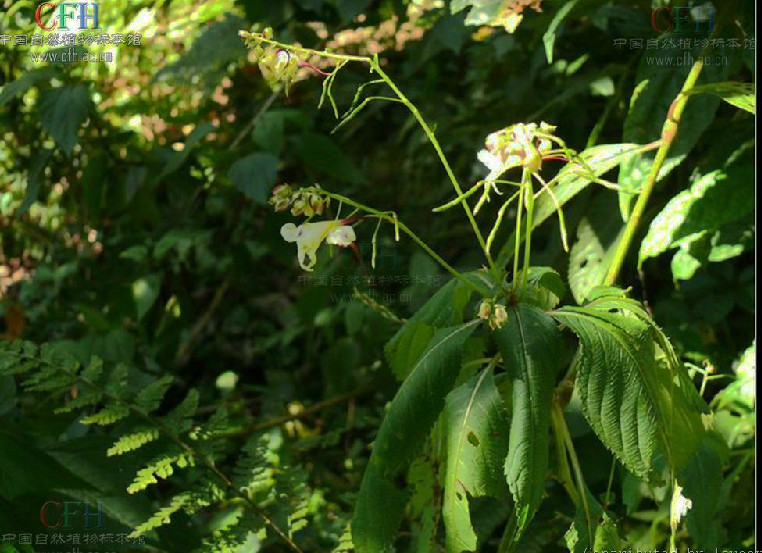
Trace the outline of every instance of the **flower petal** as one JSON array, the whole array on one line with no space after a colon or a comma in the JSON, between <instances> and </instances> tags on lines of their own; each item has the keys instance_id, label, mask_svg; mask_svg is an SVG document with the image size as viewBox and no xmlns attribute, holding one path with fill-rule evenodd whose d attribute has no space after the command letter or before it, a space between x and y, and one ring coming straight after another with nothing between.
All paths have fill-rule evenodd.
<instances>
[{"instance_id":1,"label":"flower petal","mask_svg":"<svg viewBox=\"0 0 762 553\"><path fill-rule=\"evenodd\" d=\"M297 227L292 223L286 223L281 227L280 231L281 235L286 242L293 242L297 241L298 231Z\"/></svg>"},{"instance_id":2,"label":"flower petal","mask_svg":"<svg viewBox=\"0 0 762 553\"><path fill-rule=\"evenodd\" d=\"M341 226L331 231L326 240L328 244L336 245L344 247L348 246L356 240L354 229L350 226Z\"/></svg>"}]
</instances>

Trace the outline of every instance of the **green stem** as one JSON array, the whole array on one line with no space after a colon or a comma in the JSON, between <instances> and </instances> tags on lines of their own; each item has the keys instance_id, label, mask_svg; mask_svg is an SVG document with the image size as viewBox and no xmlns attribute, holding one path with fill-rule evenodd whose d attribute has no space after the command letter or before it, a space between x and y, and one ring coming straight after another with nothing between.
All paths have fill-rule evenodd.
<instances>
[{"instance_id":1,"label":"green stem","mask_svg":"<svg viewBox=\"0 0 762 553\"><path fill-rule=\"evenodd\" d=\"M392 90L413 115L423 130L436 152L458 197L463 196L463 191L434 133L423 117L418 109L397 86L385 72L381 68L377 58L370 60L372 68ZM461 203L477 239L484 253L490 267L494 275L498 274L493 260L487 249L485 241L468 204L464 198L461 198Z\"/></svg>"},{"instance_id":2,"label":"green stem","mask_svg":"<svg viewBox=\"0 0 762 553\"><path fill-rule=\"evenodd\" d=\"M662 139L649 174L638 197L637 201L628 221L621 241L618 246L611 266L606 277L605 284L613 285L616 281L645 210L649 199L669 151L676 138L681 117L688 99L688 93L694 86L703 68L703 55L695 62L678 95L673 101L669 109L661 134Z\"/></svg>"},{"instance_id":3,"label":"green stem","mask_svg":"<svg viewBox=\"0 0 762 553\"><path fill-rule=\"evenodd\" d=\"M478 288L461 273L455 269L442 258L434 251L408 227L395 216L389 215L389 212L383 212L357 202L339 194L332 193L321 189L318 193L327 197L332 198L363 211L388 222L394 225L406 234L419 246L447 271L474 290L474 291L479 292Z\"/></svg>"},{"instance_id":4,"label":"green stem","mask_svg":"<svg viewBox=\"0 0 762 553\"><path fill-rule=\"evenodd\" d=\"M514 289L517 287L518 281L519 263L522 239L523 238L521 230L522 218L522 211L524 206L524 202L522 197L524 190L524 185L528 171L525 168L522 177L522 187L520 191L521 194L519 198L517 209L516 224L514 248L513 269L512 281Z\"/></svg>"},{"instance_id":5,"label":"green stem","mask_svg":"<svg viewBox=\"0 0 762 553\"><path fill-rule=\"evenodd\" d=\"M556 431L560 433L564 442L570 459L577 483L580 499L584 509L590 538L592 539L594 535L589 506L587 500L587 496L586 487L578 458L573 443L572 439L565 421L564 415L558 403L554 402L553 405L552 417Z\"/></svg>"},{"instance_id":6,"label":"green stem","mask_svg":"<svg viewBox=\"0 0 762 553\"><path fill-rule=\"evenodd\" d=\"M534 194L531 182L531 172L525 168L522 175L522 186L524 190L527 211L525 244L524 255L524 265L522 277L522 284L526 283L530 266L531 244L531 240L532 228L534 223L533 219L534 209Z\"/></svg>"}]
</instances>

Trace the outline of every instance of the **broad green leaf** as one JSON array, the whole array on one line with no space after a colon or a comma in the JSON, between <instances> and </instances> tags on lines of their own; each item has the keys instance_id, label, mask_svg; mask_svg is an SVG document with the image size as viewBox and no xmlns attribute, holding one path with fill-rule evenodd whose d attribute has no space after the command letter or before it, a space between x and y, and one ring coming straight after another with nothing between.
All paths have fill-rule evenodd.
<instances>
[{"instance_id":1,"label":"broad green leaf","mask_svg":"<svg viewBox=\"0 0 762 553\"><path fill-rule=\"evenodd\" d=\"M595 178L599 178L614 168L630 155L642 148L636 144L609 144L590 147L578 155L592 172ZM558 205L562 206L587 187L593 180L588 171L577 163L567 163L559 172L552 187ZM534 229L556 213L556 204L548 194L543 194L536 200L534 208ZM512 257L514 252L514 237L512 233L501 250L497 260L498 266L505 266Z\"/></svg>"},{"instance_id":2,"label":"broad green leaf","mask_svg":"<svg viewBox=\"0 0 762 553\"><path fill-rule=\"evenodd\" d=\"M516 540L523 533L540 505L544 491L548 461L550 410L555 379L560 366L562 342L560 333L554 321L540 309L523 304L508 311L508 320L504 326L493 333L508 374L512 379L512 414L508 455L505 461L505 475L514 500L517 523Z\"/></svg>"},{"instance_id":3,"label":"broad green leaf","mask_svg":"<svg viewBox=\"0 0 762 553\"><path fill-rule=\"evenodd\" d=\"M701 416L703 403L684 370L671 356L666 362L657 358L655 340L659 340L661 349L670 348L664 337L655 333L654 328L630 311L628 300L622 300L621 305L625 312L609 312L616 309L616 303L598 301L595 307L565 307L552 313L553 317L568 327L578 336L580 344L575 361L577 373L575 388L580 397L583 413L600 439L632 473L645 478L652 476L654 457L660 452L674 469L680 469L695 451L704 432Z\"/></svg>"},{"instance_id":4,"label":"broad green leaf","mask_svg":"<svg viewBox=\"0 0 762 553\"><path fill-rule=\"evenodd\" d=\"M413 461L408 472L408 487L412 489L408 510L409 518L412 518L411 525L411 545L409 549L410 553L429 553L435 547L440 508L440 495L438 491L439 480L434 460L429 455L423 454Z\"/></svg>"},{"instance_id":5,"label":"broad green leaf","mask_svg":"<svg viewBox=\"0 0 762 553\"><path fill-rule=\"evenodd\" d=\"M473 290L457 279L452 279L439 290L398 330L385 347L385 354L394 374L398 379L403 380L411 370L436 331L441 328L454 326L463 322L464 310L472 295Z\"/></svg>"},{"instance_id":6,"label":"broad green leaf","mask_svg":"<svg viewBox=\"0 0 762 553\"><path fill-rule=\"evenodd\" d=\"M696 178L690 188L676 195L654 219L640 247L638 262L640 266L649 258L657 256L672 248L681 248L673 262L677 269L674 273L675 278L689 277L701 263L690 254L690 245L722 228L727 226L751 215L754 208L754 167L750 165L736 165L723 170L717 170ZM716 259L725 259L734 253L719 250L712 256ZM711 247L717 247L722 244L720 237L712 238ZM707 257L711 257L711 251L707 248Z\"/></svg>"},{"instance_id":7,"label":"broad green leaf","mask_svg":"<svg viewBox=\"0 0 762 553\"><path fill-rule=\"evenodd\" d=\"M577 238L570 251L568 274L569 284L575 300L580 304L584 301L591 289L603 283L608 271L624 231L625 225L620 218L612 215L616 209L616 198L611 194L603 194L594 199L587 214L580 221L577 228Z\"/></svg>"},{"instance_id":8,"label":"broad green leaf","mask_svg":"<svg viewBox=\"0 0 762 553\"><path fill-rule=\"evenodd\" d=\"M32 87L41 82L49 79L55 75L57 71L54 67L49 66L29 71L23 73L19 78L4 85L0 94L0 108L13 98L24 93Z\"/></svg>"},{"instance_id":9,"label":"broad green leaf","mask_svg":"<svg viewBox=\"0 0 762 553\"><path fill-rule=\"evenodd\" d=\"M228 172L228 176L240 191L248 197L258 203L265 204L276 181L278 165L278 158L269 153L255 152L244 157L233 163Z\"/></svg>"},{"instance_id":10,"label":"broad green leaf","mask_svg":"<svg viewBox=\"0 0 762 553\"><path fill-rule=\"evenodd\" d=\"M553 61L553 48L558 28L564 19L580 0L571 0L566 2L565 2L555 15L543 36L543 41L547 60L550 65Z\"/></svg>"},{"instance_id":11,"label":"broad green leaf","mask_svg":"<svg viewBox=\"0 0 762 553\"><path fill-rule=\"evenodd\" d=\"M469 503L470 498L489 496L501 499L507 498L508 490L502 469L508 450L508 435L510 424L508 413L496 386L492 369L485 369L481 374L451 392L446 398L445 420L448 433L447 462L445 481L443 516L446 530L448 552L476 551L477 537L472 524Z\"/></svg>"},{"instance_id":12,"label":"broad green leaf","mask_svg":"<svg viewBox=\"0 0 762 553\"><path fill-rule=\"evenodd\" d=\"M566 294L566 286L561 277L555 270L549 267L530 267L528 272L526 286L521 287L517 292L520 301L532 304L542 309L551 309L557 306L560 301Z\"/></svg>"},{"instance_id":13,"label":"broad green leaf","mask_svg":"<svg viewBox=\"0 0 762 553\"><path fill-rule=\"evenodd\" d=\"M723 82L719 83L713 83L697 86L691 89L690 94L711 93L721 98L728 103L753 114L756 114L756 102L755 85L752 83L734 82Z\"/></svg>"},{"instance_id":14,"label":"broad green leaf","mask_svg":"<svg viewBox=\"0 0 762 553\"><path fill-rule=\"evenodd\" d=\"M39 195L40 186L44 172L45 167L52 154L52 150L44 150L36 156L32 162L28 172L27 185L25 192L24 199L14 214L17 218L26 213L31 206L37 199Z\"/></svg>"},{"instance_id":15,"label":"broad green leaf","mask_svg":"<svg viewBox=\"0 0 762 553\"><path fill-rule=\"evenodd\" d=\"M580 501L573 523L564 536L566 545L571 553L586 553L604 551L619 551L621 547L621 541L618 535L615 523L585 486L586 500L586 506Z\"/></svg>"},{"instance_id":16,"label":"broad green leaf","mask_svg":"<svg viewBox=\"0 0 762 553\"><path fill-rule=\"evenodd\" d=\"M132 293L137 312L138 320L142 320L145 315L155 302L158 296L162 277L158 274L151 274L140 278L132 283Z\"/></svg>"},{"instance_id":17,"label":"broad green leaf","mask_svg":"<svg viewBox=\"0 0 762 553\"><path fill-rule=\"evenodd\" d=\"M461 367L460 361L465 343L478 324L477 320L459 326L442 329L435 334L428 347L405 380L394 398L380 427L361 486L352 523L353 540L358 553L374 553L392 549L397 527L401 518L406 495L398 490L397 479L410 460L421 447L444 406L446 397L456 380Z\"/></svg>"},{"instance_id":18,"label":"broad green leaf","mask_svg":"<svg viewBox=\"0 0 762 553\"><path fill-rule=\"evenodd\" d=\"M705 441L677 475L677 481L683 488L683 495L691 501L692 505L685 518L685 524L693 539L694 544L705 550L713 550L720 545L720 540L722 536L721 516L724 506L717 500L720 498L723 479L723 469L721 455L717 450Z\"/></svg>"},{"instance_id":19,"label":"broad green leaf","mask_svg":"<svg viewBox=\"0 0 762 553\"><path fill-rule=\"evenodd\" d=\"M301 161L308 167L321 176L332 177L348 183L358 183L364 181L364 177L351 159L345 155L339 146L329 138L318 134L308 133L303 135L297 140L295 150Z\"/></svg>"},{"instance_id":20,"label":"broad green leaf","mask_svg":"<svg viewBox=\"0 0 762 553\"><path fill-rule=\"evenodd\" d=\"M50 134L69 157L77 140L77 132L80 126L87 120L91 104L87 87L84 83L75 85L58 87L47 90L41 95L39 106L41 120L43 128Z\"/></svg>"}]
</instances>

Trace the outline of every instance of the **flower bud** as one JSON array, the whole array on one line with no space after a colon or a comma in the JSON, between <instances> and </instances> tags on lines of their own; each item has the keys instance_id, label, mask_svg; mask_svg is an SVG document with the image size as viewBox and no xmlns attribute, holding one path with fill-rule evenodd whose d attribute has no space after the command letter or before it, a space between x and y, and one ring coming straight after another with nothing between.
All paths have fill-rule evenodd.
<instances>
[{"instance_id":1,"label":"flower bud","mask_svg":"<svg viewBox=\"0 0 762 553\"><path fill-rule=\"evenodd\" d=\"M489 301L485 300L480 304L478 313L478 317L484 320L489 319L491 314L491 305Z\"/></svg>"}]
</instances>

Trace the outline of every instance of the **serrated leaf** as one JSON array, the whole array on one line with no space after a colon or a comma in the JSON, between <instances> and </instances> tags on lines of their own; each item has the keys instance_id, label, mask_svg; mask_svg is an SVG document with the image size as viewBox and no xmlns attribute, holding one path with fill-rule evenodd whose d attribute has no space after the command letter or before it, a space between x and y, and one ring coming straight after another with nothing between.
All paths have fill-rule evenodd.
<instances>
[{"instance_id":1,"label":"serrated leaf","mask_svg":"<svg viewBox=\"0 0 762 553\"><path fill-rule=\"evenodd\" d=\"M77 140L77 130L87 120L91 104L86 84L78 84L70 86L64 86L47 90L41 95L39 105L42 125L50 134L69 157Z\"/></svg>"},{"instance_id":2,"label":"serrated leaf","mask_svg":"<svg viewBox=\"0 0 762 553\"><path fill-rule=\"evenodd\" d=\"M653 476L655 454L661 453L674 469L681 467L695 451L705 430L701 418L703 403L682 367L673 362L661 362L656 356L654 329L649 324L627 312L610 312L615 304L607 303L599 307L565 307L552 313L553 317L568 327L578 336L580 343L575 362L577 373L575 388L580 398L583 413L600 439L632 473L644 478ZM662 340L663 347L670 347ZM627 302L621 305L629 309Z\"/></svg>"},{"instance_id":3,"label":"serrated leaf","mask_svg":"<svg viewBox=\"0 0 762 553\"><path fill-rule=\"evenodd\" d=\"M560 333L554 321L542 311L532 306L520 304L508 312L508 320L505 325L493 333L508 374L512 379L512 414L509 441L509 449L505 464L505 475L514 500L517 524L514 542L521 536L539 507L544 493L548 459L550 412L553 390L557 373L560 367L562 342Z\"/></svg>"},{"instance_id":4,"label":"serrated leaf","mask_svg":"<svg viewBox=\"0 0 762 553\"><path fill-rule=\"evenodd\" d=\"M708 93L713 94L721 98L728 103L734 106L753 114L756 114L756 101L755 86L753 83L733 82L721 82L719 83L713 83L697 86L690 90L691 95L695 94Z\"/></svg>"},{"instance_id":5,"label":"serrated leaf","mask_svg":"<svg viewBox=\"0 0 762 553\"><path fill-rule=\"evenodd\" d=\"M681 248L673 262L675 278L690 278L700 264L691 254L690 245L711 234L754 213L754 167L749 165L730 166L725 170L717 170L696 178L690 188L676 195L653 220L646 236L641 243L638 260L640 267L647 258L655 257L672 248ZM718 250L715 258L723 258ZM711 253L707 249L707 257Z\"/></svg>"},{"instance_id":6,"label":"serrated leaf","mask_svg":"<svg viewBox=\"0 0 762 553\"><path fill-rule=\"evenodd\" d=\"M352 523L352 536L358 553L375 553L392 548L397 526L401 520L406 494L397 488L396 479L422 445L444 406L446 396L456 381L461 367L460 360L465 343L480 321L476 320L459 326L442 329L436 333L396 394L380 427L361 486Z\"/></svg>"},{"instance_id":7,"label":"serrated leaf","mask_svg":"<svg viewBox=\"0 0 762 553\"><path fill-rule=\"evenodd\" d=\"M469 498L489 496L501 499L507 498L508 490L502 469L508 450L508 435L510 424L508 413L496 386L492 369L485 369L481 374L451 392L446 398L445 420L448 431L447 462L445 481L443 516L445 524L448 552L476 551L477 537L472 526Z\"/></svg>"}]
</instances>

